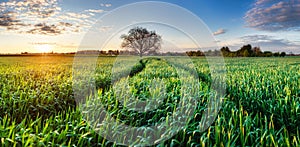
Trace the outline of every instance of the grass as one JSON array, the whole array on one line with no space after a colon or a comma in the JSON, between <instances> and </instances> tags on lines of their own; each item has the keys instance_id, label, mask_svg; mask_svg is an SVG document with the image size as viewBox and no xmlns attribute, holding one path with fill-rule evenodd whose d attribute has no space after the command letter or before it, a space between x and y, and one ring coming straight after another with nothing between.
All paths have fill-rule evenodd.
<instances>
[{"instance_id":1,"label":"grass","mask_svg":"<svg viewBox=\"0 0 300 147\"><path fill-rule=\"evenodd\" d=\"M189 73L193 76L185 77L190 80L188 89L198 89L195 98L198 102L191 116L181 130L167 140L162 142L158 142L155 146L300 146L300 141L300 76L299 57L287 58L226 58L225 62L227 71L226 92L221 109L212 125L206 130L202 132L200 122L204 112L210 101L211 90L210 85L212 81L209 66L204 58L191 58L193 65L180 62L172 63L172 59L159 59L155 58L149 59L144 59L140 62L135 60L109 57L99 57L93 77L97 88L97 100L86 103L93 105L101 104L112 118L130 126L146 128L162 122L167 122L176 111L183 107L181 89L184 85L181 78L180 73ZM53 57L42 56L38 57L0 57L0 146L116 146L119 145L106 139L88 123L88 119L80 111L73 94L73 80L72 75L73 57L57 56ZM125 61L137 64L131 67L122 66ZM135 137L122 133L121 136L129 138ZM139 138L146 144L147 136ZM119 132L114 130L116 137ZM122 95L123 100L117 96ZM194 65L196 70L191 70ZM101 131L107 131L105 127Z\"/></svg>"}]
</instances>

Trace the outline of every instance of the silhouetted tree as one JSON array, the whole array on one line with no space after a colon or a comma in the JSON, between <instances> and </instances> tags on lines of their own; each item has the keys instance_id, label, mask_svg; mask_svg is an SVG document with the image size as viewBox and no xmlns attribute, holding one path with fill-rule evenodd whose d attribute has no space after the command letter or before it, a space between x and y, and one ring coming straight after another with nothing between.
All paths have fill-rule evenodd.
<instances>
[{"instance_id":1,"label":"silhouetted tree","mask_svg":"<svg viewBox=\"0 0 300 147\"><path fill-rule=\"evenodd\" d=\"M281 52L280 57L285 57L286 55L286 53L285 52Z\"/></svg>"},{"instance_id":2,"label":"silhouetted tree","mask_svg":"<svg viewBox=\"0 0 300 147\"><path fill-rule=\"evenodd\" d=\"M261 52L263 51L259 48L261 47L257 47L251 48L253 47L249 44L247 45L245 45L238 50L233 52L227 47L222 47L220 50L223 55L223 56L228 57L273 57L271 56L280 57L278 56L282 57L286 56L286 53L284 52L278 53L280 52L273 53L269 51ZM216 52L215 50L214 52Z\"/></svg>"},{"instance_id":3,"label":"silhouetted tree","mask_svg":"<svg viewBox=\"0 0 300 147\"><path fill-rule=\"evenodd\" d=\"M198 50L196 51L188 51L185 53L189 56L204 56L204 53L202 51Z\"/></svg>"},{"instance_id":4,"label":"silhouetted tree","mask_svg":"<svg viewBox=\"0 0 300 147\"><path fill-rule=\"evenodd\" d=\"M154 54L161 48L161 44L162 40L160 35L156 34L156 32L154 31L149 31L145 28L140 27L136 27L128 31L128 35L124 34L121 37L122 41L123 39L121 46L122 48L126 48L131 50L138 54L141 57L146 54Z\"/></svg>"},{"instance_id":5,"label":"silhouetted tree","mask_svg":"<svg viewBox=\"0 0 300 147\"><path fill-rule=\"evenodd\" d=\"M225 46L227 47L222 47L220 51L221 51L222 55L226 57L229 56L230 52L231 52L229 48L230 47Z\"/></svg>"},{"instance_id":6,"label":"silhouetted tree","mask_svg":"<svg viewBox=\"0 0 300 147\"><path fill-rule=\"evenodd\" d=\"M249 43L248 45L244 45L241 49L237 51L237 56L244 57L249 57L253 55L252 47Z\"/></svg>"},{"instance_id":7,"label":"silhouetted tree","mask_svg":"<svg viewBox=\"0 0 300 147\"><path fill-rule=\"evenodd\" d=\"M262 54L264 54L264 57L271 57L273 55L272 52L268 51L266 51Z\"/></svg>"},{"instance_id":8,"label":"silhouetted tree","mask_svg":"<svg viewBox=\"0 0 300 147\"><path fill-rule=\"evenodd\" d=\"M258 57L261 56L262 56L262 52L260 48L261 47L255 47L251 50L253 50L254 56Z\"/></svg>"},{"instance_id":9,"label":"silhouetted tree","mask_svg":"<svg viewBox=\"0 0 300 147\"><path fill-rule=\"evenodd\" d=\"M243 57L250 57L250 54L248 50L244 50L243 53Z\"/></svg>"},{"instance_id":10,"label":"silhouetted tree","mask_svg":"<svg viewBox=\"0 0 300 147\"><path fill-rule=\"evenodd\" d=\"M279 57L281 55L279 54L281 53L277 52L273 54L275 57Z\"/></svg>"}]
</instances>

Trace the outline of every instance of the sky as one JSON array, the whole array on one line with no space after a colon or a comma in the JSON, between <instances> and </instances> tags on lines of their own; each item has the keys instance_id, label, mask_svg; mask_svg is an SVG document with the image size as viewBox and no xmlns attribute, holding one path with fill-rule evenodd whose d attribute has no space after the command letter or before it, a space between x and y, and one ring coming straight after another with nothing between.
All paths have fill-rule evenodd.
<instances>
[{"instance_id":1,"label":"sky","mask_svg":"<svg viewBox=\"0 0 300 147\"><path fill-rule=\"evenodd\" d=\"M151 6L146 4L141 0L0 0L0 53L43 52L74 52L81 49L119 49L121 44L120 35L125 34L128 30L134 26L142 26L161 34L164 42L163 47L169 52L173 48L184 50L195 49L199 48L203 50L214 49L218 49L223 46L227 46L232 50L237 50L242 46L248 44L259 47L264 51L295 53L300 53L300 0L209 0L205 1L193 0L161 0L156 2L166 2L163 4L159 4ZM137 5L133 4L139 2Z\"/></svg>"}]
</instances>

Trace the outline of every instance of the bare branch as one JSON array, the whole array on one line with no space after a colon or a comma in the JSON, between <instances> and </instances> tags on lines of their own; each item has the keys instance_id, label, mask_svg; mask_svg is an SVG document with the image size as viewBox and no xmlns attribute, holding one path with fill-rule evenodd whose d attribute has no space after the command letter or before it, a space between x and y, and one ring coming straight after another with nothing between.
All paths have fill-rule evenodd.
<instances>
[{"instance_id":1,"label":"bare branch","mask_svg":"<svg viewBox=\"0 0 300 147\"><path fill-rule=\"evenodd\" d=\"M126 48L131 50L137 53L141 56L145 54L151 54L157 52L161 47L161 42L162 40L160 35L157 35L155 31L150 31L150 32L145 28L139 27L135 27L129 31L127 35L125 34L121 35L121 39L123 40L121 46L122 48Z\"/></svg>"}]
</instances>

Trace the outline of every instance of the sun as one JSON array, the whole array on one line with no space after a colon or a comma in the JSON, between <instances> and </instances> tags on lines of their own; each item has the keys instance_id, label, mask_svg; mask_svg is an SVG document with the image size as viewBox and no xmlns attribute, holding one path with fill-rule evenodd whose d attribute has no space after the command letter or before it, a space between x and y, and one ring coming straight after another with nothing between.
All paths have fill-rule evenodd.
<instances>
[{"instance_id":1,"label":"sun","mask_svg":"<svg viewBox=\"0 0 300 147\"><path fill-rule=\"evenodd\" d=\"M42 53L49 52L50 52L52 48L52 46L48 44L40 44L42 45L37 45L35 46L36 50L40 51L38 52L44 52Z\"/></svg>"}]
</instances>

